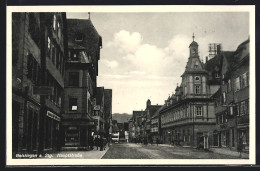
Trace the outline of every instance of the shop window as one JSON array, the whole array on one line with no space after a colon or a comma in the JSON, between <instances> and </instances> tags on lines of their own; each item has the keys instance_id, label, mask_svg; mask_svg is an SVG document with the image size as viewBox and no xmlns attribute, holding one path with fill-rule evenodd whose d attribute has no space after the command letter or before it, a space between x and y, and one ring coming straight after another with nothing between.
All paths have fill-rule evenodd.
<instances>
[{"instance_id":1,"label":"shop window","mask_svg":"<svg viewBox=\"0 0 260 171\"><path fill-rule=\"evenodd\" d=\"M70 72L69 75L69 86L79 86L79 73L77 72Z\"/></svg>"},{"instance_id":2,"label":"shop window","mask_svg":"<svg viewBox=\"0 0 260 171\"><path fill-rule=\"evenodd\" d=\"M69 109L72 111L77 111L78 106L77 105L77 98L69 98Z\"/></svg>"}]
</instances>

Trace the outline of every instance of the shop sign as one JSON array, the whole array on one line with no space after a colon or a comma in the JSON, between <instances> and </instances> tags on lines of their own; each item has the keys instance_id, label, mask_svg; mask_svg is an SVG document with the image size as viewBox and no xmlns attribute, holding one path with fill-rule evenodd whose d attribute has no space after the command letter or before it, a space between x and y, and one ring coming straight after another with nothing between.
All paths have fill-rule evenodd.
<instances>
[{"instance_id":1,"label":"shop sign","mask_svg":"<svg viewBox=\"0 0 260 171\"><path fill-rule=\"evenodd\" d=\"M49 111L47 111L47 116L51 118L60 122L61 118L55 114Z\"/></svg>"}]
</instances>

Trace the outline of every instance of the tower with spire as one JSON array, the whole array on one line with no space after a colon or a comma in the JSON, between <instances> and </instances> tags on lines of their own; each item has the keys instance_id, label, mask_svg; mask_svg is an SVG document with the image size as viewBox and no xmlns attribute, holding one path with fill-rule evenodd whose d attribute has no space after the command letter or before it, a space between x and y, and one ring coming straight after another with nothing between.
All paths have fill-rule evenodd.
<instances>
[{"instance_id":1,"label":"tower with spire","mask_svg":"<svg viewBox=\"0 0 260 171\"><path fill-rule=\"evenodd\" d=\"M184 73L182 75L182 81L184 97L192 97L190 98L197 97L202 97L207 96L207 85L206 87L207 72L204 68L203 64L200 59L199 57L198 50L198 44L194 39L195 37L193 32L192 40L193 38L193 40L189 46L189 50L190 52L187 64L186 65Z\"/></svg>"}]
</instances>

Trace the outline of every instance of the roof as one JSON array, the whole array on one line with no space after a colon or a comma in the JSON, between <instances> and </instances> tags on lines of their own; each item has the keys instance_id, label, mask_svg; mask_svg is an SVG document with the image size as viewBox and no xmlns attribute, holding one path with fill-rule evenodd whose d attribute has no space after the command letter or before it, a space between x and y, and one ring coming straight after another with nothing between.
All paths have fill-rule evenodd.
<instances>
[{"instance_id":1,"label":"roof","mask_svg":"<svg viewBox=\"0 0 260 171\"><path fill-rule=\"evenodd\" d=\"M70 47L77 47L78 45L82 46L87 49L86 50L91 56L95 56L96 51L102 46L102 38L98 33L93 24L91 21L92 20L84 19L67 19L67 24L68 32L67 30L68 36L68 40ZM83 35L83 40L84 41L80 42L75 41L76 34L80 34L79 33Z\"/></svg>"},{"instance_id":2,"label":"roof","mask_svg":"<svg viewBox=\"0 0 260 171\"><path fill-rule=\"evenodd\" d=\"M189 47L192 46L198 46L198 43L195 41L193 41L189 46Z\"/></svg>"},{"instance_id":3,"label":"roof","mask_svg":"<svg viewBox=\"0 0 260 171\"><path fill-rule=\"evenodd\" d=\"M97 105L101 105L102 99L104 95L104 87L97 87L96 90L96 94L97 92L96 97L96 103Z\"/></svg>"},{"instance_id":4,"label":"roof","mask_svg":"<svg viewBox=\"0 0 260 171\"><path fill-rule=\"evenodd\" d=\"M152 116L152 118L154 118L158 116L159 116L159 112L164 108L164 105L160 106L160 107Z\"/></svg>"},{"instance_id":5,"label":"roof","mask_svg":"<svg viewBox=\"0 0 260 171\"><path fill-rule=\"evenodd\" d=\"M150 116L152 116L156 113L159 108L161 108L161 105L151 105L150 107L149 105L149 110Z\"/></svg>"}]
</instances>

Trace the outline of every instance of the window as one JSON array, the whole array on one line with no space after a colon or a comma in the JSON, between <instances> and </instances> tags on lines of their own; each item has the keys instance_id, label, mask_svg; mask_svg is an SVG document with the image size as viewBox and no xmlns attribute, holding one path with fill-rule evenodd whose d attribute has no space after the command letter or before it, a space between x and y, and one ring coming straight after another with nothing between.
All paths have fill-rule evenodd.
<instances>
[{"instance_id":1,"label":"window","mask_svg":"<svg viewBox=\"0 0 260 171\"><path fill-rule=\"evenodd\" d=\"M77 111L77 98L70 98L69 101L69 109L72 111Z\"/></svg>"},{"instance_id":2,"label":"window","mask_svg":"<svg viewBox=\"0 0 260 171\"><path fill-rule=\"evenodd\" d=\"M223 97L223 103L226 103L226 93L224 92L222 93Z\"/></svg>"},{"instance_id":3,"label":"window","mask_svg":"<svg viewBox=\"0 0 260 171\"><path fill-rule=\"evenodd\" d=\"M195 88L195 94L200 94L200 86L196 85Z\"/></svg>"},{"instance_id":4,"label":"window","mask_svg":"<svg viewBox=\"0 0 260 171\"><path fill-rule=\"evenodd\" d=\"M199 76L195 76L195 81L200 81L200 77Z\"/></svg>"},{"instance_id":5,"label":"window","mask_svg":"<svg viewBox=\"0 0 260 171\"><path fill-rule=\"evenodd\" d=\"M240 77L237 77L235 80L235 91L241 90L240 89Z\"/></svg>"},{"instance_id":6,"label":"window","mask_svg":"<svg viewBox=\"0 0 260 171\"><path fill-rule=\"evenodd\" d=\"M243 101L242 103L241 101L240 109L241 115L244 115L249 113L249 102L247 101Z\"/></svg>"},{"instance_id":7,"label":"window","mask_svg":"<svg viewBox=\"0 0 260 171\"><path fill-rule=\"evenodd\" d=\"M194 67L196 70L198 67L198 61L196 61Z\"/></svg>"},{"instance_id":8,"label":"window","mask_svg":"<svg viewBox=\"0 0 260 171\"><path fill-rule=\"evenodd\" d=\"M69 75L69 86L79 86L79 73L77 72L70 72Z\"/></svg>"},{"instance_id":9,"label":"window","mask_svg":"<svg viewBox=\"0 0 260 171\"><path fill-rule=\"evenodd\" d=\"M238 103L236 107L237 109L237 115L240 116L240 107Z\"/></svg>"},{"instance_id":10,"label":"window","mask_svg":"<svg viewBox=\"0 0 260 171\"><path fill-rule=\"evenodd\" d=\"M56 49L54 45L52 44L50 45L52 46L51 53L51 58L54 65L55 63Z\"/></svg>"},{"instance_id":11,"label":"window","mask_svg":"<svg viewBox=\"0 0 260 171\"><path fill-rule=\"evenodd\" d=\"M221 118L221 123L224 123L224 115L222 113Z\"/></svg>"},{"instance_id":12,"label":"window","mask_svg":"<svg viewBox=\"0 0 260 171\"><path fill-rule=\"evenodd\" d=\"M246 73L245 73L240 77L241 81L241 88L247 87L249 84L249 77L248 79L249 75L247 71Z\"/></svg>"},{"instance_id":13,"label":"window","mask_svg":"<svg viewBox=\"0 0 260 171\"><path fill-rule=\"evenodd\" d=\"M47 53L48 57L50 57L51 51L51 42L49 36L47 39L48 43L47 41Z\"/></svg>"},{"instance_id":14,"label":"window","mask_svg":"<svg viewBox=\"0 0 260 171\"><path fill-rule=\"evenodd\" d=\"M75 36L75 41L79 41L79 42L83 41L83 34L79 33L78 32Z\"/></svg>"},{"instance_id":15,"label":"window","mask_svg":"<svg viewBox=\"0 0 260 171\"><path fill-rule=\"evenodd\" d=\"M202 107L201 106L198 106L195 108L196 116L202 116Z\"/></svg>"},{"instance_id":16,"label":"window","mask_svg":"<svg viewBox=\"0 0 260 171\"><path fill-rule=\"evenodd\" d=\"M225 122L228 122L227 112L225 112Z\"/></svg>"},{"instance_id":17,"label":"window","mask_svg":"<svg viewBox=\"0 0 260 171\"><path fill-rule=\"evenodd\" d=\"M216 78L220 78L220 76L218 72L216 72L215 75Z\"/></svg>"},{"instance_id":18,"label":"window","mask_svg":"<svg viewBox=\"0 0 260 171\"><path fill-rule=\"evenodd\" d=\"M53 29L56 30L56 15L54 15L53 20Z\"/></svg>"},{"instance_id":19,"label":"window","mask_svg":"<svg viewBox=\"0 0 260 171\"><path fill-rule=\"evenodd\" d=\"M228 92L232 91L231 80L229 78L227 85Z\"/></svg>"},{"instance_id":20,"label":"window","mask_svg":"<svg viewBox=\"0 0 260 171\"><path fill-rule=\"evenodd\" d=\"M233 113L233 106L230 106L229 109L229 113L232 117Z\"/></svg>"}]
</instances>

